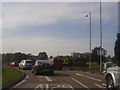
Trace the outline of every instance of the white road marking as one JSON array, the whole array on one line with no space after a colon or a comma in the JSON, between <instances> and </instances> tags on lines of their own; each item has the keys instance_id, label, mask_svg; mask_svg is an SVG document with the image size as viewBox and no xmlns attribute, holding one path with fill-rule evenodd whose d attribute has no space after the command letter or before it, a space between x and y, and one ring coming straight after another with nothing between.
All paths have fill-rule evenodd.
<instances>
[{"instance_id":1,"label":"white road marking","mask_svg":"<svg viewBox=\"0 0 120 90\"><path fill-rule=\"evenodd\" d=\"M40 86L41 90L44 90L42 85L40 83L34 90L38 89Z\"/></svg>"},{"instance_id":2,"label":"white road marking","mask_svg":"<svg viewBox=\"0 0 120 90\"><path fill-rule=\"evenodd\" d=\"M48 81L52 81L49 77L45 76L45 77Z\"/></svg>"},{"instance_id":3,"label":"white road marking","mask_svg":"<svg viewBox=\"0 0 120 90\"><path fill-rule=\"evenodd\" d=\"M75 90L71 85L67 85L73 90Z\"/></svg>"},{"instance_id":4,"label":"white road marking","mask_svg":"<svg viewBox=\"0 0 120 90\"><path fill-rule=\"evenodd\" d=\"M35 77L41 78L45 77L43 76L37 76Z\"/></svg>"},{"instance_id":5,"label":"white road marking","mask_svg":"<svg viewBox=\"0 0 120 90\"><path fill-rule=\"evenodd\" d=\"M73 78L72 79L84 87L89 90L91 90L89 88L77 80Z\"/></svg>"},{"instance_id":6,"label":"white road marking","mask_svg":"<svg viewBox=\"0 0 120 90\"><path fill-rule=\"evenodd\" d=\"M24 72L27 76L25 76L27 77L12 88L15 88L24 82L29 78L29 75L28 74ZM23 71L22 70L22 72L23 72Z\"/></svg>"},{"instance_id":7,"label":"white road marking","mask_svg":"<svg viewBox=\"0 0 120 90\"><path fill-rule=\"evenodd\" d=\"M76 90L69 84L62 84L64 85L58 84L40 84L34 88L34 90L38 90L36 89L41 90L49 90L47 89L54 90L56 87L56 89L59 88L63 88L63 89L64 90L64 88L71 88L69 89Z\"/></svg>"},{"instance_id":8,"label":"white road marking","mask_svg":"<svg viewBox=\"0 0 120 90\"><path fill-rule=\"evenodd\" d=\"M49 89L49 85L47 83L46 85L46 90L48 90Z\"/></svg>"},{"instance_id":9,"label":"white road marking","mask_svg":"<svg viewBox=\"0 0 120 90\"><path fill-rule=\"evenodd\" d=\"M107 88L105 87L95 83L94 85L95 85L100 88Z\"/></svg>"},{"instance_id":10,"label":"white road marking","mask_svg":"<svg viewBox=\"0 0 120 90\"><path fill-rule=\"evenodd\" d=\"M57 86L60 87L60 85Z\"/></svg>"},{"instance_id":11,"label":"white road marking","mask_svg":"<svg viewBox=\"0 0 120 90\"><path fill-rule=\"evenodd\" d=\"M103 83L102 85L105 86L107 85Z\"/></svg>"},{"instance_id":12,"label":"white road marking","mask_svg":"<svg viewBox=\"0 0 120 90\"><path fill-rule=\"evenodd\" d=\"M97 79L92 77L86 76L85 75L76 73L76 75L88 78L94 80L101 82L103 80Z\"/></svg>"}]
</instances>

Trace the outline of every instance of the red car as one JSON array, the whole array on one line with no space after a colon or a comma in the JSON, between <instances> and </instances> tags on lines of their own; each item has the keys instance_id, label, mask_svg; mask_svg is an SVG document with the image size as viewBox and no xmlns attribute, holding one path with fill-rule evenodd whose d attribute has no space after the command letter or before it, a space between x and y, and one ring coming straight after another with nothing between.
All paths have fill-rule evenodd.
<instances>
[{"instance_id":1,"label":"red car","mask_svg":"<svg viewBox=\"0 0 120 90\"><path fill-rule=\"evenodd\" d=\"M11 66L15 66L15 62L12 62L8 65Z\"/></svg>"},{"instance_id":2,"label":"red car","mask_svg":"<svg viewBox=\"0 0 120 90\"><path fill-rule=\"evenodd\" d=\"M62 70L63 64L62 65L62 60L60 59L54 58L50 58L52 59L49 59L54 67L54 69L57 69Z\"/></svg>"}]
</instances>

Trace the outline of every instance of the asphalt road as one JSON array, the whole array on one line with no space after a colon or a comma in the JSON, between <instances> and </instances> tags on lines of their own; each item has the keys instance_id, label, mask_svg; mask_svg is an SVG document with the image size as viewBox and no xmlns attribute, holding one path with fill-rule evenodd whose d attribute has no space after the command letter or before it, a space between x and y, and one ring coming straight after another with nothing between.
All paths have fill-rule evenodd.
<instances>
[{"instance_id":1,"label":"asphalt road","mask_svg":"<svg viewBox=\"0 0 120 90\"><path fill-rule=\"evenodd\" d=\"M24 89L39 90L98 90L98 89L102 90L106 90L106 86L105 82L104 75L89 73L90 72L85 72L70 70L57 70L55 71L53 76L45 75L46 74L39 75L35 75L30 71L32 70L24 70L24 71L27 75L27 77L22 81L12 88L13 89L20 90L18 89L22 90Z\"/></svg>"}]
</instances>

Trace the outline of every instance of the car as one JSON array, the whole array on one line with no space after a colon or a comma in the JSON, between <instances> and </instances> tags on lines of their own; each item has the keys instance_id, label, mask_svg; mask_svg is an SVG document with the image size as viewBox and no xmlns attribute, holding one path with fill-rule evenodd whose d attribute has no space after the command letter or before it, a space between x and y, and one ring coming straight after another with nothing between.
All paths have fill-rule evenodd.
<instances>
[{"instance_id":1,"label":"car","mask_svg":"<svg viewBox=\"0 0 120 90\"><path fill-rule=\"evenodd\" d=\"M18 64L17 62L12 62L8 64L9 66L14 67L16 66L17 68Z\"/></svg>"},{"instance_id":2,"label":"car","mask_svg":"<svg viewBox=\"0 0 120 90\"><path fill-rule=\"evenodd\" d=\"M33 64L32 60L22 60L19 64L18 68L20 69L24 69L22 70L27 69L32 69L32 64Z\"/></svg>"},{"instance_id":3,"label":"car","mask_svg":"<svg viewBox=\"0 0 120 90\"><path fill-rule=\"evenodd\" d=\"M50 61L48 60L36 60L36 61L32 68L32 73L36 74L35 75L39 74L46 73L50 75L53 75L54 73L54 69Z\"/></svg>"},{"instance_id":4,"label":"car","mask_svg":"<svg viewBox=\"0 0 120 90\"><path fill-rule=\"evenodd\" d=\"M9 66L14 66L15 64L15 62L11 62L10 64L9 62Z\"/></svg>"},{"instance_id":5,"label":"car","mask_svg":"<svg viewBox=\"0 0 120 90\"><path fill-rule=\"evenodd\" d=\"M117 90L119 88L120 90L120 76L119 78L120 74L120 66L117 66L113 65L112 67L108 68L105 74L105 78L107 87L108 90L115 90L116 89Z\"/></svg>"},{"instance_id":6,"label":"car","mask_svg":"<svg viewBox=\"0 0 120 90\"><path fill-rule=\"evenodd\" d=\"M59 70L57 69L62 70L63 64L62 65L63 61L61 59L55 58L50 58L49 60L52 64L55 70Z\"/></svg>"}]
</instances>

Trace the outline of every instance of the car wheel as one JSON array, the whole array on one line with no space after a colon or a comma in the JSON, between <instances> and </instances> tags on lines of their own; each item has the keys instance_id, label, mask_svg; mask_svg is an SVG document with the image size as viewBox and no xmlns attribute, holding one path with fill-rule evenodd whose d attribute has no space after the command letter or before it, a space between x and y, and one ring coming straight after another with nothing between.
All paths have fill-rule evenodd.
<instances>
[{"instance_id":1,"label":"car wheel","mask_svg":"<svg viewBox=\"0 0 120 90\"><path fill-rule=\"evenodd\" d=\"M107 79L106 84L107 82L107 89L110 90L115 90L113 79L111 76L108 76Z\"/></svg>"},{"instance_id":2,"label":"car wheel","mask_svg":"<svg viewBox=\"0 0 120 90\"><path fill-rule=\"evenodd\" d=\"M21 68L24 70L24 67Z\"/></svg>"},{"instance_id":3,"label":"car wheel","mask_svg":"<svg viewBox=\"0 0 120 90\"><path fill-rule=\"evenodd\" d=\"M59 68L59 70L62 70L62 68Z\"/></svg>"},{"instance_id":4,"label":"car wheel","mask_svg":"<svg viewBox=\"0 0 120 90\"><path fill-rule=\"evenodd\" d=\"M50 71L49 74L50 75L52 76L54 73L54 71Z\"/></svg>"},{"instance_id":5,"label":"car wheel","mask_svg":"<svg viewBox=\"0 0 120 90\"><path fill-rule=\"evenodd\" d=\"M38 74L36 70L35 69L34 73L36 76Z\"/></svg>"},{"instance_id":6,"label":"car wheel","mask_svg":"<svg viewBox=\"0 0 120 90\"><path fill-rule=\"evenodd\" d=\"M32 68L32 73L34 73L34 70Z\"/></svg>"}]
</instances>

